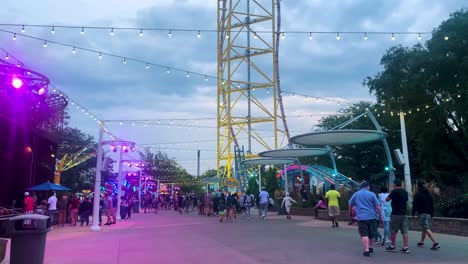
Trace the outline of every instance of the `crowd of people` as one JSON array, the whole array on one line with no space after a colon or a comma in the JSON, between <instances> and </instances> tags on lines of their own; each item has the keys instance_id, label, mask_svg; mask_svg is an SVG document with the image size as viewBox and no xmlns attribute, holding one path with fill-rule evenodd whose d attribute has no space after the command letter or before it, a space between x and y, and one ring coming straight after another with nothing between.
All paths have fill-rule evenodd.
<instances>
[{"instance_id":1,"label":"crowd of people","mask_svg":"<svg viewBox=\"0 0 468 264\"><path fill-rule=\"evenodd\" d=\"M370 256L374 251L374 244L385 246L386 251L396 251L396 238L399 231L402 235L403 246L399 251L403 253L409 253L407 206L408 194L402 187L401 181L396 180L390 194L385 186L381 188L379 193L370 192L370 183L364 180L360 186L360 190L354 193L348 201L349 214L351 218L349 225L357 224L362 243L364 256ZM265 219L270 206L276 203L266 190L262 189L257 198L248 191L242 193L232 192L210 192L200 195L189 193L184 194L180 193L155 195L150 193L143 194L141 198L143 213L157 213L161 211L173 210L184 214L198 210L198 214L219 217L219 222L232 221L240 214L244 215L247 220L251 220L251 208L258 208L260 219ZM67 223L75 227L79 221L81 226L88 225L93 206L88 197L63 196L58 200L54 191L47 200L43 199L39 204L36 196L25 192L24 213L35 213L48 214L54 224L54 214L58 214L58 226L62 227ZM418 191L413 198L412 212L413 216L417 214L422 228L421 240L416 245L423 248L427 236L432 242L431 250L439 250L440 246L430 228L434 209L433 200L424 183L418 181L417 185ZM118 202L120 204L120 219L125 220L131 218L131 214L138 201L136 197L124 195L118 199L116 195L107 194L100 199L99 226L102 222L104 212L107 219L106 225L116 224L116 214ZM318 195L318 201L313 208L317 218L319 210L327 210L334 229L339 227L338 218L340 214L340 204L341 194L336 189L333 183L324 196ZM287 219L291 220L291 206L297 202L286 192L279 206L285 209ZM378 230L380 223L383 228L383 236ZM304 203L306 194L301 194Z\"/></svg>"}]
</instances>

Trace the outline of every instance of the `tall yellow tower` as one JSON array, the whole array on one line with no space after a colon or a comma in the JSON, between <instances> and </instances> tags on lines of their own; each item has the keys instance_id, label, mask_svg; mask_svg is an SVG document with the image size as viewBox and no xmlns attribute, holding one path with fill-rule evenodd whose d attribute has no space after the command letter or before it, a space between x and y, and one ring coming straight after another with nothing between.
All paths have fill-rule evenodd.
<instances>
[{"instance_id":1,"label":"tall yellow tower","mask_svg":"<svg viewBox=\"0 0 468 264\"><path fill-rule=\"evenodd\" d=\"M234 157L234 147L245 147L248 157L259 151L265 150L276 149L288 142L287 129L279 129L279 121L285 121L280 113L281 97L277 90L277 42L278 32L275 32L275 0L218 0L218 37L218 48L217 53L218 66L217 75L218 79L217 90L217 170L220 177L232 177ZM264 135L268 134L268 138Z\"/></svg>"}]
</instances>

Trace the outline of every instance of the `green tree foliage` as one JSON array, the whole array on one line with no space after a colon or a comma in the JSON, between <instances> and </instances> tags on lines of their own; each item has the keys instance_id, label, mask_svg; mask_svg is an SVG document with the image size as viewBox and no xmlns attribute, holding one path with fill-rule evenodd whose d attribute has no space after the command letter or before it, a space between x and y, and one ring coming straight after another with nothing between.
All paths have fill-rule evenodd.
<instances>
[{"instance_id":1,"label":"green tree foliage","mask_svg":"<svg viewBox=\"0 0 468 264\"><path fill-rule=\"evenodd\" d=\"M275 191L280 189L279 183L277 177L276 178L277 172L276 168L275 168L271 166L271 167L264 171L262 167L262 185L265 186L265 190L273 197Z\"/></svg>"},{"instance_id":2,"label":"green tree foliage","mask_svg":"<svg viewBox=\"0 0 468 264\"><path fill-rule=\"evenodd\" d=\"M397 112L401 110L406 113L407 136L413 150L410 156L411 160L411 165L416 164L417 168L411 168L414 176L436 181L440 184L468 187L468 140L467 136L468 96L468 12L462 10L451 14L450 18L433 31L433 37L424 44L411 47L398 46L390 48L380 61L384 69L375 75L364 80L363 84L367 86L372 94L376 95L378 104L382 105L387 112L392 111Z\"/></svg>"},{"instance_id":3,"label":"green tree foliage","mask_svg":"<svg viewBox=\"0 0 468 264\"><path fill-rule=\"evenodd\" d=\"M77 128L66 127L63 130L55 131L55 136L59 145L58 153L56 158L61 159L66 154L73 154L85 147L90 148L84 153L94 152L95 142L92 136L83 132ZM78 192L84 189L92 189L94 185L95 170L96 164L96 158L94 157L66 171L62 172L61 177L61 184L72 189L76 192Z\"/></svg>"}]
</instances>

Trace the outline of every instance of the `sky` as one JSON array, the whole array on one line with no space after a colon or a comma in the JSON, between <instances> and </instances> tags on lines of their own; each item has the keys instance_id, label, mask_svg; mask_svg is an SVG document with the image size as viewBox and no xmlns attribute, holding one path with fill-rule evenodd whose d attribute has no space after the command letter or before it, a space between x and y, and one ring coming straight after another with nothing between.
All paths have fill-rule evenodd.
<instances>
[{"instance_id":1,"label":"sky","mask_svg":"<svg viewBox=\"0 0 468 264\"><path fill-rule=\"evenodd\" d=\"M144 64L128 61L125 65L122 60L104 55L99 60L97 54L80 50L73 54L71 47L63 47L50 43L44 49L43 42L19 36L14 42L10 33L0 32L0 46L33 69L47 76L54 85L98 118L104 120L160 120L160 125L125 121L112 122L106 126L118 137L161 150L174 158L192 174L196 173L196 150L201 150L201 171L216 168L216 82L213 78L205 81L203 76L191 75L188 79L185 72L172 71L168 74L165 68L151 67L147 70ZM375 99L362 84L365 77L374 75L381 70L380 59L387 49L395 45L411 46L428 39L431 35L423 35L420 41L413 35L395 35L393 42L390 35L369 35L366 41L362 35L341 35L339 42L334 34L321 34L309 39L309 34L287 34L280 42L279 62L282 88L287 91L349 102ZM217 29L216 0L140 0L136 1L114 0L80 0L70 1L48 0L4 0L0 12L0 23L117 27ZM430 32L457 10L468 7L465 0L393 0L282 0L282 31L320 31L341 32L350 31L369 32L374 31L397 32ZM55 34L51 34L51 28L39 28L25 27L25 34L78 47L82 47L212 76L216 76L217 58L216 33L203 33L199 39L196 32L174 32L171 38L167 32L145 32L141 38L138 31L115 30L112 36L108 30L86 30L84 35L80 34L81 29L55 29ZM284 103L287 120L293 135L313 130L321 116L335 113L342 105L306 99L285 93ZM98 137L98 123L70 104L70 125ZM21 33L21 27L0 26L0 29ZM271 139L271 132L265 131L263 137ZM254 153L264 150L255 145ZM269 93L258 96L268 100ZM267 59L261 65L269 65Z\"/></svg>"}]
</instances>

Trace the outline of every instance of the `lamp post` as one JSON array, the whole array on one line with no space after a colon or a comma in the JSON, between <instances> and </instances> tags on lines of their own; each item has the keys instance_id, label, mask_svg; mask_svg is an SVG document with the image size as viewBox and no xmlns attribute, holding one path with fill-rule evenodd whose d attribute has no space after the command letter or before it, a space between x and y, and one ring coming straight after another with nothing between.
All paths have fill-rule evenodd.
<instances>
[{"instance_id":1,"label":"lamp post","mask_svg":"<svg viewBox=\"0 0 468 264\"><path fill-rule=\"evenodd\" d=\"M410 169L409 158L407 142L406 134L406 130L404 114L405 113L401 112L399 114L400 118L401 134L402 145L404 161L404 170L405 184L406 190L408 193L408 204L411 208L413 198L412 189L411 178Z\"/></svg>"},{"instance_id":2,"label":"lamp post","mask_svg":"<svg viewBox=\"0 0 468 264\"><path fill-rule=\"evenodd\" d=\"M103 145L102 144L103 135L104 131L104 127L102 121L100 121L99 137L97 155L97 161L95 179L94 193L93 204L93 216L92 218L93 222L91 228L92 231L99 231L100 229L99 223L100 197L101 178L102 160Z\"/></svg>"}]
</instances>

